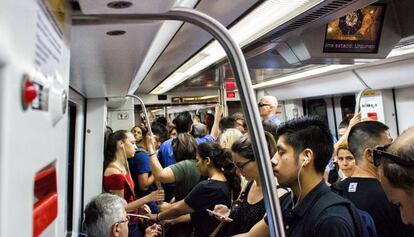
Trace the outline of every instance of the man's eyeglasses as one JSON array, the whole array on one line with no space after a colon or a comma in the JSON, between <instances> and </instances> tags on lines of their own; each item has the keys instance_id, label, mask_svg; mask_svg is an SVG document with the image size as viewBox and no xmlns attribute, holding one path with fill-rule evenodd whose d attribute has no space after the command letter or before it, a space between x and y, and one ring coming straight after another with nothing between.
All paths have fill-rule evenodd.
<instances>
[{"instance_id":1,"label":"man's eyeglasses","mask_svg":"<svg viewBox=\"0 0 414 237\"><path fill-rule=\"evenodd\" d=\"M266 104L260 103L258 104L259 108L266 106L272 106L270 104Z\"/></svg>"},{"instance_id":2,"label":"man's eyeglasses","mask_svg":"<svg viewBox=\"0 0 414 237\"><path fill-rule=\"evenodd\" d=\"M388 145L377 146L373 151L373 155L374 165L376 166L380 166L381 164L381 159L384 158L391 160L393 162L402 166L409 167L414 167L414 160L410 159L411 160L405 160L398 156L390 153L386 151L391 144L386 144Z\"/></svg>"},{"instance_id":3,"label":"man's eyeglasses","mask_svg":"<svg viewBox=\"0 0 414 237\"><path fill-rule=\"evenodd\" d=\"M127 222L129 222L131 217L129 217L131 216L127 214L126 219L121 221L116 222L115 224L119 224Z\"/></svg>"},{"instance_id":4,"label":"man's eyeglasses","mask_svg":"<svg viewBox=\"0 0 414 237\"><path fill-rule=\"evenodd\" d=\"M243 170L245 166L251 162L253 162L253 160L249 160L243 163L237 163L237 162L233 164L238 168L238 169Z\"/></svg>"}]
</instances>

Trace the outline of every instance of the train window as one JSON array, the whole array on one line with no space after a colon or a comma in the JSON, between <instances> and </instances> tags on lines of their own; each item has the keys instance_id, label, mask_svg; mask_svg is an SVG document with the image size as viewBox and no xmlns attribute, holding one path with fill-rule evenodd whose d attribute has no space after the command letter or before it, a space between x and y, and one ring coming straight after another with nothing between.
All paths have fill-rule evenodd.
<instances>
[{"instance_id":1,"label":"train window","mask_svg":"<svg viewBox=\"0 0 414 237\"><path fill-rule=\"evenodd\" d=\"M311 99L307 100L303 100L304 110L304 114L307 115L318 115L325 119L326 123L328 121L327 106L327 105L324 99Z\"/></svg>"},{"instance_id":2,"label":"train window","mask_svg":"<svg viewBox=\"0 0 414 237\"><path fill-rule=\"evenodd\" d=\"M355 95L347 95L349 96L345 96L341 97L340 102L341 109L342 113L342 118L353 116L354 111L355 107L356 101Z\"/></svg>"}]
</instances>

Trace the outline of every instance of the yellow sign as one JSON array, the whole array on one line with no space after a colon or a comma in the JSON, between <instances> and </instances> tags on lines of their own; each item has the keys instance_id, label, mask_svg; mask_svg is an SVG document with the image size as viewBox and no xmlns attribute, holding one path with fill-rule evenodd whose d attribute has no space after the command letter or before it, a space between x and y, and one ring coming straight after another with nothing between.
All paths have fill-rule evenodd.
<instances>
[{"instance_id":1,"label":"yellow sign","mask_svg":"<svg viewBox=\"0 0 414 237\"><path fill-rule=\"evenodd\" d=\"M363 95L365 97L371 97L376 96L376 94L374 90L368 90L364 92Z\"/></svg>"}]
</instances>

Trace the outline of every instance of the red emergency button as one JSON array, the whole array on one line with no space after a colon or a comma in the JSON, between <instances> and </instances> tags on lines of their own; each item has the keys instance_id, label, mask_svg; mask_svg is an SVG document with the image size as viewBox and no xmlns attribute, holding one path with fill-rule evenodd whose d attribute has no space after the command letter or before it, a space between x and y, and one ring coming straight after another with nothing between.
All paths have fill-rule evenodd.
<instances>
[{"instance_id":1,"label":"red emergency button","mask_svg":"<svg viewBox=\"0 0 414 237\"><path fill-rule=\"evenodd\" d=\"M23 94L24 103L27 105L31 104L33 100L37 97L37 92L36 88L33 83L29 81L25 81L24 89Z\"/></svg>"},{"instance_id":2,"label":"red emergency button","mask_svg":"<svg viewBox=\"0 0 414 237\"><path fill-rule=\"evenodd\" d=\"M23 77L21 91L21 102L23 109L24 110L25 110L31 105L34 100L38 95L37 87L36 86L33 82L29 80L29 76L28 75L24 75Z\"/></svg>"}]
</instances>

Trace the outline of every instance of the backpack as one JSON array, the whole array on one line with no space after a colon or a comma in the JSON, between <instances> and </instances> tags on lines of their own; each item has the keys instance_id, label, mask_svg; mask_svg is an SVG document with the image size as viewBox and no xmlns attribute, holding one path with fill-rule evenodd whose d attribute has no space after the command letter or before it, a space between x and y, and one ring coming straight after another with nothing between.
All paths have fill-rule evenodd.
<instances>
[{"instance_id":1,"label":"backpack","mask_svg":"<svg viewBox=\"0 0 414 237\"><path fill-rule=\"evenodd\" d=\"M311 224L305 226L305 233L312 233L315 229L314 227L316 223L312 223L312 221L315 222L322 212L326 209L333 206L340 205L346 206L353 220L354 226L356 233L356 237L377 237L376 229L375 224L370 214L364 211L357 208L348 200L338 195L331 191L326 191L328 192L323 193L321 198L318 200L319 204L313 206L308 212L307 219L311 220Z\"/></svg>"}]
</instances>

